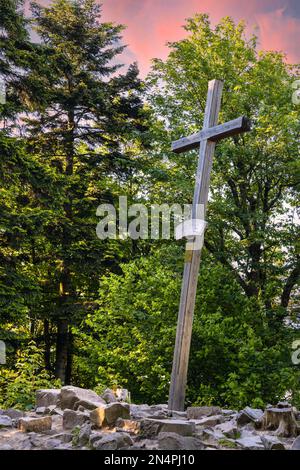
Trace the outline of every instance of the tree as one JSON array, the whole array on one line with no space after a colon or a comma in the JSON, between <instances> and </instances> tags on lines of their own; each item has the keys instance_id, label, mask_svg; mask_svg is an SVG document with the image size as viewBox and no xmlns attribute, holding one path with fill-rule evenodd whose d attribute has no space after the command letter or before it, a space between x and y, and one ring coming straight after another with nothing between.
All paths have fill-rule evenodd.
<instances>
[{"instance_id":1,"label":"tree","mask_svg":"<svg viewBox=\"0 0 300 470\"><path fill-rule=\"evenodd\" d=\"M22 79L30 68L30 55L34 58L34 48L29 40L29 35L26 28L27 22L21 10L23 2L14 0L0 1L1 12L0 25L1 30L0 39L1 52L0 57L0 75L5 84L5 101L0 107L0 151L1 155L0 166L1 198L0 256L1 262L0 274L1 338L9 341L16 348L26 336L25 329L29 307L38 294L38 290L31 273L24 265L26 255L22 249L27 245L25 225L26 214L22 211L26 205L27 197L34 185L34 173L36 166L33 158L26 154L24 141L18 134L20 113L28 108L22 99ZM19 329L13 327L18 322Z\"/></svg>"},{"instance_id":2,"label":"tree","mask_svg":"<svg viewBox=\"0 0 300 470\"><path fill-rule=\"evenodd\" d=\"M99 290L98 310L88 315L78 329L77 336L81 352L75 357L75 370L82 386L127 387L131 392L133 402L146 403L166 402L168 397L182 273L182 248L173 244L166 243L159 248L153 249L148 256L144 256L122 265L122 273L103 277ZM236 281L229 276L227 268L216 262L211 254L206 253L203 260L197 295L188 382L187 404L228 406L238 409L247 405L262 407L268 403L274 403L283 399L288 389L295 403L299 403L299 372L293 368L290 358L290 347L293 335L289 329L282 330L276 342L269 342L271 332L266 328L259 331L256 320L257 308L254 302L245 295Z\"/></svg>"},{"instance_id":3,"label":"tree","mask_svg":"<svg viewBox=\"0 0 300 470\"><path fill-rule=\"evenodd\" d=\"M30 341L25 349L21 352L19 351L16 358L15 370L8 369L4 369L0 377L1 399L1 407L6 408L14 407L27 410L33 408L35 403L37 389L60 387L59 381L51 381L49 374L44 368L43 360L43 356L40 350L33 341Z\"/></svg>"},{"instance_id":4,"label":"tree","mask_svg":"<svg viewBox=\"0 0 300 470\"><path fill-rule=\"evenodd\" d=\"M48 200L48 217L44 220L42 241L37 248L37 262L47 266L43 278L46 303L42 305L43 318L57 327L55 375L65 383L70 382L73 345L71 328L93 303L98 284L99 273L108 267L118 266L118 259L108 255L111 248L96 238L95 229L97 222L95 214L98 203L113 201L114 178L126 179L126 174L135 164L134 159L142 145L141 135L145 129L145 117L140 96L142 89L136 65L130 66L126 74L115 74L120 66L112 63L124 48L119 43L123 26L100 22L100 8L94 0L56 0L48 8L32 3L33 25L42 40L39 49L39 63L23 81L31 107L31 113L25 121L28 140L27 150L35 154L37 160L47 172L55 175L51 189L56 192L56 200Z\"/></svg>"},{"instance_id":5,"label":"tree","mask_svg":"<svg viewBox=\"0 0 300 470\"><path fill-rule=\"evenodd\" d=\"M21 12L22 1L0 0L1 13L0 24L0 72L6 81L7 101L0 108L0 152L1 210L0 225L0 262L1 339L8 339L14 350L0 379L3 405L28 406L32 401L34 386L32 377L38 375L47 387L53 372L64 382L86 387L121 385L130 387L134 401L165 402L168 392L182 274L184 242L157 240L99 240L96 236L96 207L103 202L116 203L118 195L128 195L129 202L160 203L191 203L197 154L177 156L170 152L170 141L201 128L208 80L217 78L226 80L220 120L228 120L244 113L253 120L253 132L218 144L213 171L206 238L197 296L188 383L187 402L197 404L218 404L237 408L250 404L258 406L281 399L290 390L294 404L299 403L299 374L291 362L290 348L295 332L285 324L286 315L297 311L299 299L299 232L294 215L299 204L299 107L292 104L292 83L298 72L298 67L287 65L282 54L266 52L257 53L255 36L246 40L244 23L236 24L228 17L213 29L206 15L197 15L187 21L187 39L171 44L167 61L156 60L148 80L148 102L144 102L146 89L134 64L122 75L116 62L123 49L121 42L122 26L101 22L101 11L94 0L56 0L48 8L33 3L31 23L40 37L38 43L32 43L28 34L28 21ZM41 359L41 350L44 354L45 372Z\"/></svg>"},{"instance_id":6,"label":"tree","mask_svg":"<svg viewBox=\"0 0 300 470\"><path fill-rule=\"evenodd\" d=\"M151 89L149 97L159 117L166 122L165 140L175 139L201 128L208 79L216 78L225 80L225 88L220 120L232 119L237 114L247 115L253 121L253 131L245 136L237 136L218 145L213 170L208 218L209 224L205 244L216 260L224 265L249 298L253 297L264 305L264 313L270 321L281 322L286 314L292 294L299 282L300 267L299 248L299 228L296 224L296 196L299 185L299 171L295 171L299 164L299 107L292 104L292 83L297 75L299 67L287 65L283 54L275 52L257 52L257 40L255 36L245 39L245 23L234 24L233 19L225 18L215 28L211 27L208 16L199 14L188 20L185 28L189 35L186 39L169 44L170 54L166 61L156 60L149 78ZM191 171L186 171L187 164L186 157L175 157L168 154L169 161L177 165L178 179L174 178L173 187L184 180L186 189L184 197L191 199ZM195 163L191 156L187 166L195 168Z\"/></svg>"},{"instance_id":7,"label":"tree","mask_svg":"<svg viewBox=\"0 0 300 470\"><path fill-rule=\"evenodd\" d=\"M286 326L284 320L296 295L299 281L299 229L296 224L294 211L298 201L299 109L291 103L292 85L297 73L297 67L287 65L282 54L274 52L257 52L256 38L245 39L245 24L236 24L228 17L213 29L207 15L198 15L187 21L188 38L170 45L171 51L166 61L155 60L152 72L148 78L148 99L156 112L157 120L153 129L157 150L163 159L162 166L168 177L165 184L153 180L148 193L150 202L191 202L196 155L192 153L190 158L173 155L169 150L171 141L201 128L208 80L215 78L226 80L221 120L227 121L243 113L252 119L253 131L245 136L234 137L218 146L213 169L203 267L200 274L188 386L188 400L194 403L215 403L237 407L251 403L256 406L276 401L290 390L295 402L299 401L298 386L299 375L291 363L290 346L295 333ZM178 257L167 258L171 250L166 245L157 257L163 257L163 269L158 258L143 259L125 267L123 276L110 278L100 291L100 310L86 325L94 332L92 343L98 367L98 379L106 384L113 380L126 384L130 382L139 400L150 400L156 383L154 400L166 398L168 377L171 366L172 329L176 318L179 296L172 281ZM162 334L159 316L162 311L166 315ZM162 290L166 290L170 305L166 306ZM172 294L167 289L168 282L162 274L161 269L169 280ZM147 331L146 324L151 324L151 331ZM167 268L173 262L173 271ZM119 338L125 338L121 345Z\"/></svg>"}]
</instances>

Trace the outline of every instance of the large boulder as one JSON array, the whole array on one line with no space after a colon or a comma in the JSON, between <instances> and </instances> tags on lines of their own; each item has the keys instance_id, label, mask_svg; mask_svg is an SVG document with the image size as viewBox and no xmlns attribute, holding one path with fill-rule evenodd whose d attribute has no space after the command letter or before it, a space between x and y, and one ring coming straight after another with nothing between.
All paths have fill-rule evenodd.
<instances>
[{"instance_id":1,"label":"large boulder","mask_svg":"<svg viewBox=\"0 0 300 470\"><path fill-rule=\"evenodd\" d=\"M151 437L163 432L171 433L175 433L184 436L191 436L195 431L195 424L189 421L172 419L163 419L159 420L157 419L147 418L141 421L140 432L143 437Z\"/></svg>"},{"instance_id":2,"label":"large boulder","mask_svg":"<svg viewBox=\"0 0 300 470\"><path fill-rule=\"evenodd\" d=\"M15 450L11 445L7 444L1 444L0 447L0 451L4 451Z\"/></svg>"},{"instance_id":3,"label":"large boulder","mask_svg":"<svg viewBox=\"0 0 300 470\"><path fill-rule=\"evenodd\" d=\"M223 415L215 415L213 416L205 417L201 419L194 419L189 421L192 422L196 425L198 426L213 427L223 422L225 418L224 417Z\"/></svg>"},{"instance_id":4,"label":"large boulder","mask_svg":"<svg viewBox=\"0 0 300 470\"><path fill-rule=\"evenodd\" d=\"M254 409L249 407L245 407L242 411L240 411L237 417L237 424L239 425L243 425L251 422L258 423L261 419L264 413L263 410L259 409Z\"/></svg>"},{"instance_id":5,"label":"large boulder","mask_svg":"<svg viewBox=\"0 0 300 470\"><path fill-rule=\"evenodd\" d=\"M30 417L20 418L18 422L18 427L21 431L26 432L42 432L46 431L51 430L52 424L52 417L50 416L44 416L46 417L42 417L36 418Z\"/></svg>"},{"instance_id":6,"label":"large boulder","mask_svg":"<svg viewBox=\"0 0 300 470\"><path fill-rule=\"evenodd\" d=\"M130 409L131 417L134 419L152 418L157 419L164 419L173 415L174 412L168 410L168 406L166 404L154 405L148 406L150 405L144 404L140 405L130 404ZM177 417L182 417L186 418L185 414Z\"/></svg>"},{"instance_id":7,"label":"large boulder","mask_svg":"<svg viewBox=\"0 0 300 470\"><path fill-rule=\"evenodd\" d=\"M112 426L116 424L116 423L119 418L128 419L130 418L130 410L128 404L120 403L111 403L104 407L102 406L97 408L90 413L90 418L93 423L98 427Z\"/></svg>"},{"instance_id":8,"label":"large boulder","mask_svg":"<svg viewBox=\"0 0 300 470\"><path fill-rule=\"evenodd\" d=\"M8 408L10 409L4 410L2 414L11 418L12 419L17 419L25 416L25 412L12 408Z\"/></svg>"},{"instance_id":9,"label":"large boulder","mask_svg":"<svg viewBox=\"0 0 300 470\"><path fill-rule=\"evenodd\" d=\"M133 434L138 434L140 430L140 421L136 420L126 419L119 418L116 422L115 424L117 428L121 429L123 431Z\"/></svg>"},{"instance_id":10,"label":"large boulder","mask_svg":"<svg viewBox=\"0 0 300 470\"><path fill-rule=\"evenodd\" d=\"M110 450L125 449L133 445L133 442L128 433L118 433L108 434L101 436L98 440L94 440L92 445L93 449L98 450Z\"/></svg>"},{"instance_id":11,"label":"large boulder","mask_svg":"<svg viewBox=\"0 0 300 470\"><path fill-rule=\"evenodd\" d=\"M80 446L84 446L88 444L91 434L91 424L87 423L86 424L82 426L78 435L78 443Z\"/></svg>"},{"instance_id":12,"label":"large boulder","mask_svg":"<svg viewBox=\"0 0 300 470\"><path fill-rule=\"evenodd\" d=\"M285 446L284 445L276 436L262 435L261 438L263 444L266 450L285 450Z\"/></svg>"},{"instance_id":13,"label":"large boulder","mask_svg":"<svg viewBox=\"0 0 300 470\"><path fill-rule=\"evenodd\" d=\"M216 406L202 406L200 407L188 407L187 410L187 418L190 419L200 419L206 417L207 417L221 413L221 408Z\"/></svg>"},{"instance_id":14,"label":"large boulder","mask_svg":"<svg viewBox=\"0 0 300 470\"><path fill-rule=\"evenodd\" d=\"M118 401L115 395L111 389L108 388L102 393L101 397L106 403L111 404L109 403L114 403Z\"/></svg>"},{"instance_id":15,"label":"large boulder","mask_svg":"<svg viewBox=\"0 0 300 470\"><path fill-rule=\"evenodd\" d=\"M158 436L158 449L161 450L200 450L204 448L204 446L200 439L193 437L188 437L179 435L175 433L167 432L161 432Z\"/></svg>"},{"instance_id":16,"label":"large boulder","mask_svg":"<svg viewBox=\"0 0 300 470\"><path fill-rule=\"evenodd\" d=\"M36 391L36 408L45 407L47 407L53 405L59 406L60 402L61 390L59 389L41 389Z\"/></svg>"},{"instance_id":17,"label":"large boulder","mask_svg":"<svg viewBox=\"0 0 300 470\"><path fill-rule=\"evenodd\" d=\"M80 400L74 404L74 410L80 410L78 411L87 410L91 411L101 406L105 407L106 403L102 400L101 401L92 399L88 399L84 400Z\"/></svg>"},{"instance_id":18,"label":"large boulder","mask_svg":"<svg viewBox=\"0 0 300 470\"><path fill-rule=\"evenodd\" d=\"M150 406L146 404L137 405L135 404L130 404L130 414L133 419L142 419L148 417L152 412Z\"/></svg>"},{"instance_id":19,"label":"large boulder","mask_svg":"<svg viewBox=\"0 0 300 470\"><path fill-rule=\"evenodd\" d=\"M265 448L263 443L260 437L255 435L251 435L253 436L246 436L236 440L237 445L241 448L245 450L264 450Z\"/></svg>"},{"instance_id":20,"label":"large boulder","mask_svg":"<svg viewBox=\"0 0 300 470\"><path fill-rule=\"evenodd\" d=\"M64 386L61 390L61 409L71 409L76 410L80 405L88 409L94 409L101 406L106 404L104 400L99 396L94 391L77 387L71 386Z\"/></svg>"},{"instance_id":21,"label":"large boulder","mask_svg":"<svg viewBox=\"0 0 300 470\"><path fill-rule=\"evenodd\" d=\"M221 431L216 429L217 428L208 428L206 429L202 428L196 432L197 437L200 438L203 443L207 446L216 448L219 446L219 442L220 440L224 440L224 435Z\"/></svg>"},{"instance_id":22,"label":"large boulder","mask_svg":"<svg viewBox=\"0 0 300 470\"><path fill-rule=\"evenodd\" d=\"M298 436L294 441L292 445L291 450L300 450L300 436Z\"/></svg>"},{"instance_id":23,"label":"large boulder","mask_svg":"<svg viewBox=\"0 0 300 470\"><path fill-rule=\"evenodd\" d=\"M238 437L239 433L237 426L236 421L232 420L233 421L228 421L223 423L216 426L215 429L221 431L226 437L234 439L234 438Z\"/></svg>"},{"instance_id":24,"label":"large boulder","mask_svg":"<svg viewBox=\"0 0 300 470\"><path fill-rule=\"evenodd\" d=\"M77 411L66 409L63 413L63 429L72 429L77 426L80 426L89 421L89 417L87 414Z\"/></svg>"},{"instance_id":25,"label":"large boulder","mask_svg":"<svg viewBox=\"0 0 300 470\"><path fill-rule=\"evenodd\" d=\"M13 423L11 418L10 417L5 415L1 415L0 418L0 429L6 427L12 427Z\"/></svg>"}]
</instances>

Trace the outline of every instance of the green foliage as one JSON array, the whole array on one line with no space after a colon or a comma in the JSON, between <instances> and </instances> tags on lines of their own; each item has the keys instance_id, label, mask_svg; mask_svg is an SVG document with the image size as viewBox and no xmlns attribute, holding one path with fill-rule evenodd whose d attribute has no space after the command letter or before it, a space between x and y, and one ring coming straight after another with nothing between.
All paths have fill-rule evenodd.
<instances>
[{"instance_id":1,"label":"green foliage","mask_svg":"<svg viewBox=\"0 0 300 470\"><path fill-rule=\"evenodd\" d=\"M221 446L224 447L231 449L233 449L237 447L237 445L234 441L227 439L223 438L225 439L221 439L218 441Z\"/></svg>"},{"instance_id":2,"label":"green foliage","mask_svg":"<svg viewBox=\"0 0 300 470\"><path fill-rule=\"evenodd\" d=\"M216 260L232 271L233 275L248 296L258 298L264 303L270 319L274 322L281 321L289 304L291 293L299 283L300 275L299 240L299 226L295 222L295 209L299 196L299 177L296 170L299 160L299 107L292 104L292 84L299 74L299 66L287 65L283 55L277 52L257 52L255 37L246 36L244 23L235 24L231 18L225 18L213 28L207 15L197 14L186 22L187 38L169 45L170 53L166 60L155 60L152 72L148 77L149 97L158 118L167 124L165 132L159 133L160 148L168 157L167 165L170 170L169 185L166 189L167 194L180 192L180 200L186 202L192 199L196 151L189 158L171 154L167 149L170 141L197 131L202 125L208 81L214 78L225 80L220 119L220 123L244 114L252 120L253 130L249 133L222 141L218 144L213 165L211 184L211 195L207 217L209 222L205 244Z\"/></svg>"},{"instance_id":3,"label":"green foliage","mask_svg":"<svg viewBox=\"0 0 300 470\"><path fill-rule=\"evenodd\" d=\"M12 50L19 59L12 22L21 18L19 27L27 22L17 8L20 3L9 0L1 25L7 32L4 60L0 65L7 81L8 99L2 111L5 118L11 111L11 126L15 133L2 132L0 136L0 150L3 156L0 163L1 193L1 208L5 214L1 221L1 241L0 302L7 322L17 319L29 323L33 337L43 335L47 370L52 370L63 382L72 380L72 344L71 325L78 324L93 305L98 288L99 276L107 270L117 271L119 260L126 260L130 253L130 245L121 248L117 242L105 242L97 238L95 229L99 220L96 216L97 206L103 202L114 202L118 191L126 192L136 166L143 148L142 135L146 128L147 118L141 97L143 85L139 79L137 65L131 65L125 73L117 73L120 66L116 59L124 48L120 43L123 26L101 21L101 9L94 0L71 1L58 0L46 7L33 3L31 25L41 38L38 45L31 44L24 31L24 46L28 52L27 62L18 63L21 79L16 84ZM25 109L24 128L25 138L20 139L15 125L21 109ZM14 95L18 97L20 106L13 102Z\"/></svg>"},{"instance_id":4,"label":"green foliage","mask_svg":"<svg viewBox=\"0 0 300 470\"><path fill-rule=\"evenodd\" d=\"M153 69L148 78L149 92L148 98L161 125L154 128L159 150L164 154L168 185L154 183L153 194L164 202L172 194L182 203L190 202L192 198L197 152L191 153L188 157L170 153L170 141L197 131L202 125L208 81L214 78L225 80L220 119L220 123L244 114L252 120L253 129L249 134L225 140L218 144L213 165L207 219L209 223L205 238L206 266L201 266L188 385L188 399L193 403L224 403L238 408L248 403L259 406L267 402L274 402L290 391L294 401L299 403L299 371L291 363L291 343L298 333L287 328L284 322L286 315L297 311L299 300L297 293L300 278L299 227L295 219L295 208L299 199L299 177L297 169L299 160L299 108L291 103L292 83L299 76L299 66L287 64L281 52L257 52L257 38L246 35L244 21L237 24L230 18L225 18L213 28L207 15L197 14L186 22L186 39L169 44L170 52L166 60L155 60Z\"/></svg>"},{"instance_id":5,"label":"green foliage","mask_svg":"<svg viewBox=\"0 0 300 470\"><path fill-rule=\"evenodd\" d=\"M212 171L207 229L200 273L189 368L187 403L203 405L218 404L238 408L248 405L260 407L269 402L274 403L289 393L294 403L299 405L299 370L290 363L291 344L297 333L283 322L287 314L295 316L299 308L297 294L300 274L299 229L294 216L299 203L299 108L292 104L291 84L299 74L299 67L287 64L282 53L257 51L255 37L246 37L244 24L225 18L213 28L207 15L198 14L186 21L186 39L170 44L170 55L165 61L156 60L145 85L139 78L136 64L122 74L117 59L124 48L120 44L123 26L101 21L101 9L95 0L55 0L46 7L33 3L31 20L24 17L21 0L1 0L0 73L6 81L7 102L0 106L0 119L5 123L0 133L0 338L8 343L8 364L0 369L1 406L31 407L36 388L51 386L53 373L64 381L101 391L106 387L128 387L135 402L161 402L167 399L172 361L183 264L183 245L165 241L99 240L94 232L97 224L96 209L101 202L115 203L119 195L128 195L128 202L161 203L190 203L192 199L197 152L182 156L171 154L170 141L198 130L202 125L208 81L214 78L225 80L220 122L242 115L248 115L253 123L253 132L222 141L217 147ZM28 31L28 21L39 36L40 42L32 44Z\"/></svg>"},{"instance_id":6,"label":"green foliage","mask_svg":"<svg viewBox=\"0 0 300 470\"><path fill-rule=\"evenodd\" d=\"M79 441L79 435L81 430L80 426L76 426L72 429L71 434L72 432L72 446L76 447L78 445Z\"/></svg>"},{"instance_id":7,"label":"green foliage","mask_svg":"<svg viewBox=\"0 0 300 470\"><path fill-rule=\"evenodd\" d=\"M82 357L76 359L89 365L90 375L87 381L95 380L110 386L116 381L121 385L129 388L132 393L133 402L163 402L167 400L173 352L181 279L182 251L178 248L165 246L148 256L122 266L123 274L102 278L98 311L90 315L77 333ZM280 401L288 390L296 403L299 386L300 374L291 363L290 346L294 333L283 327L275 334L270 330L259 305L248 299L226 269L206 255L203 263L199 280L189 371L187 401L195 405L219 405L240 408L247 405L259 406ZM257 321L259 310L261 321Z\"/></svg>"},{"instance_id":8,"label":"green foliage","mask_svg":"<svg viewBox=\"0 0 300 470\"><path fill-rule=\"evenodd\" d=\"M44 368L43 358L41 350L37 347L34 341L30 341L25 349L18 352L15 367L14 369L7 369L2 365L0 369L0 385L1 397L0 406L4 408L13 407L26 410L31 409L35 403L35 394L36 390L44 388L60 388L60 381L51 379L49 373Z\"/></svg>"},{"instance_id":9,"label":"green foliage","mask_svg":"<svg viewBox=\"0 0 300 470\"><path fill-rule=\"evenodd\" d=\"M113 388L116 383L120 386L129 388L132 394L133 401L141 401L146 399L152 402L158 401L165 396L168 384L175 328L176 314L180 276L174 272L170 277L170 272L175 267L167 264L171 261L171 253L177 252L177 248L172 248L164 257L165 262L164 266L160 265L159 258L162 253L137 260L122 266L123 276L113 274L102 278L100 291L99 308L95 313L89 315L86 321L77 332L80 350L83 354L80 362L85 362L85 355L89 364L90 374L89 380L96 380Z\"/></svg>"},{"instance_id":10,"label":"green foliage","mask_svg":"<svg viewBox=\"0 0 300 470\"><path fill-rule=\"evenodd\" d=\"M105 385L98 383L96 383L98 384L93 387L93 391L95 391L98 395L102 395L107 387Z\"/></svg>"}]
</instances>

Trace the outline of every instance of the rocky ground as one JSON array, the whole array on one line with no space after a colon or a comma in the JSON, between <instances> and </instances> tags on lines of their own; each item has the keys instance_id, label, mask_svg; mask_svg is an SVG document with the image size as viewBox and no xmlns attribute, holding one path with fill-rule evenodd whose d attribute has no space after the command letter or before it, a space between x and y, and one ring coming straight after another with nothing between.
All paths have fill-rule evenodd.
<instances>
[{"instance_id":1,"label":"rocky ground","mask_svg":"<svg viewBox=\"0 0 300 470\"><path fill-rule=\"evenodd\" d=\"M99 397L95 392L67 385L60 390L53 389L36 391L36 406L34 410L26 413L14 409L0 410L0 450L68 450L77 449L114 450L119 449L146 450L226 450L230 449L271 450L289 449L300 450L300 412L286 403L279 403L274 407L270 405L264 411L247 407L241 411L227 410L216 407L189 407L186 412L169 411L166 405L138 405L125 403L122 399L126 399L126 390L117 397L109 388Z\"/></svg>"}]
</instances>

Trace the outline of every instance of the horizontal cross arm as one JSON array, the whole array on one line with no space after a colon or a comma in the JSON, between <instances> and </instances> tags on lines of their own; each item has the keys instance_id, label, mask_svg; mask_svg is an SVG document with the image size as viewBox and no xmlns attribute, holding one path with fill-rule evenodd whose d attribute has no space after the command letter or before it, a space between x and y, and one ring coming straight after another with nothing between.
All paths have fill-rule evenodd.
<instances>
[{"instance_id":1,"label":"horizontal cross arm","mask_svg":"<svg viewBox=\"0 0 300 470\"><path fill-rule=\"evenodd\" d=\"M182 152L196 148L202 140L206 140L217 141L240 133L247 132L251 130L251 122L247 117L243 116L229 122L205 129L199 132L172 142L172 151L176 153L182 153Z\"/></svg>"}]
</instances>

